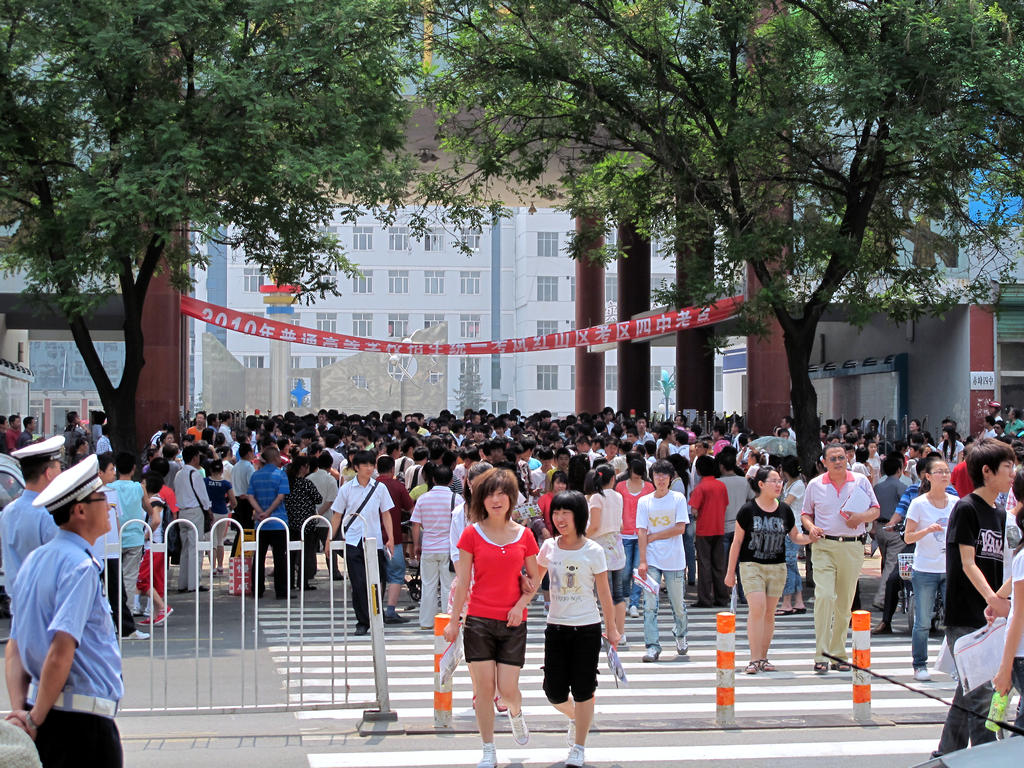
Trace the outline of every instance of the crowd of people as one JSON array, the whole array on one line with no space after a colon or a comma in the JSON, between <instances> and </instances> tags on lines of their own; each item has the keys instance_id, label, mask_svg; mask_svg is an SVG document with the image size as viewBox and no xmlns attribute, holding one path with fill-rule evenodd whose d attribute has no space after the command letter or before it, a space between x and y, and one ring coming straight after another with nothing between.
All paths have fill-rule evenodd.
<instances>
[{"instance_id":1,"label":"crowd of people","mask_svg":"<svg viewBox=\"0 0 1024 768\"><path fill-rule=\"evenodd\" d=\"M682 418L658 424L612 411L566 416L443 412L435 417L395 412L348 415L333 411L265 417L200 412L185 430L164 425L139 455L113 452L70 417L65 435L18 448L28 490L0 521L5 570L17 620L23 552L57 537L58 522L20 515L59 475L58 455L71 467L94 462L107 506L107 529L86 550L104 575L106 596L123 637L146 637L143 629L166 622L171 613L161 553L146 551L167 536L179 594L203 589L195 541L212 538L210 569L222 574L229 517L259 532L251 591L264 596L266 554L272 555L274 597L316 588L320 552L331 579L343 579L337 558L345 557L358 635L369 632L364 538L374 539L388 625L410 620L397 611L409 563L418 566L422 589L417 619L422 630L432 630L435 613L450 612L446 637L462 636L483 747L482 768L495 766L494 709L508 715L516 743L528 741L518 675L525 662L527 608L538 593L546 612L544 690L551 704L568 718L569 766L583 765L602 642L628 649L625 618L643 616L643 662L657 664L663 652L658 612L661 593L667 595L676 655L688 655L687 609L746 605L750 675L774 672L769 652L778 619L805 612L804 581L814 585L815 674L850 671L846 647L851 611L863 604L881 613L875 633L891 632L899 584L898 555L916 548L912 580L916 612L909 659L917 681L929 680L927 643L937 596L943 593L947 642L1010 613L1006 657L993 683L999 691L1024 684L1024 612L1012 615L1010 595L1024 590L1024 558L1015 557L1024 505L1023 432L1019 413L1004 425L993 407L994 433L960 440L956 423L945 421L937 437L912 420L904 440L885 440L875 421L827 422L821 426L821 456L815 467L801 467L796 456L763 453L739 417L718 420L706 431ZM952 708L937 753L988 740L983 720ZM878 549L882 563L880 586L871 597L857 592L865 558ZM984 715L993 687L956 692L956 703ZM784 418L774 432L784 453L794 453L792 424ZM302 549L292 552L287 541L302 540Z\"/></svg>"}]
</instances>

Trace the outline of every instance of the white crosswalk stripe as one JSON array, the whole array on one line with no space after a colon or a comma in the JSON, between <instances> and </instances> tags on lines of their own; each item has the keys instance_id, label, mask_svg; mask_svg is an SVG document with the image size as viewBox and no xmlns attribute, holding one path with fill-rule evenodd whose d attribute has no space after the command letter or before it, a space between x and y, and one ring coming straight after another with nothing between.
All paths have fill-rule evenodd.
<instances>
[{"instance_id":1,"label":"white crosswalk stripe","mask_svg":"<svg viewBox=\"0 0 1024 768\"><path fill-rule=\"evenodd\" d=\"M690 609L688 631L689 655L677 658L672 643L668 607L663 605L660 622L663 651L660 663L643 664L642 619L627 619L627 633L632 645L621 654L630 684L618 690L603 664L596 704L596 728L644 720L715 716L715 611L707 609ZM340 708L296 712L300 719L329 717L353 723L359 719L359 710L341 708L345 689L349 691L350 703L371 699L375 685L368 637L349 637L346 649L339 621L331 648L328 606L307 606L302 628L293 608L289 645L284 605L261 610L261 645L268 648L292 702L323 705L336 702ZM742 673L749 655L745 630L745 611L741 608L737 621L736 654L736 714L741 717L807 717L815 715L851 716L852 712L851 674L835 672L822 676L813 674L813 613L778 618L770 656L779 671L749 676ZM434 635L415 626L414 613L411 625L386 626L386 646L391 703L405 727L431 728ZM524 710L534 727L560 727L562 717L547 703L542 690L543 637L544 617L539 603L530 608L526 665L521 676ZM872 640L872 668L944 698L952 695L954 684L946 675L936 675L933 683L913 683L909 634L875 636ZM878 679L874 682L872 709L880 717L926 714L937 720L945 714L943 705ZM462 667L454 679L454 719L457 726L473 725L469 671ZM548 757L546 750L538 750L522 762L551 762L563 756ZM939 639L930 639L931 659L937 654ZM727 759L697 756L685 759ZM351 764L324 762L323 766ZM501 718L497 728L508 727ZM653 753L650 762L662 760ZM364 765L401 764L383 762Z\"/></svg>"}]
</instances>

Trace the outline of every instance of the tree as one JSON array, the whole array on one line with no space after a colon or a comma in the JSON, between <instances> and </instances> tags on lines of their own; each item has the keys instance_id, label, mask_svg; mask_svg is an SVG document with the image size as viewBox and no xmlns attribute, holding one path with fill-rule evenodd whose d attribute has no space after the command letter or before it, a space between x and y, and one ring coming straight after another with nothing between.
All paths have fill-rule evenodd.
<instances>
[{"instance_id":1,"label":"tree","mask_svg":"<svg viewBox=\"0 0 1024 768\"><path fill-rule=\"evenodd\" d=\"M363 206L384 216L402 196L410 165L403 152L407 103L402 90L415 70L414 60L404 54L411 15L403 0L193 0L187 3L150 0L9 0L0 8L0 226L11 234L0 243L0 267L25 271L29 291L64 315L108 415L115 449L137 449L134 406L140 371L146 362L141 317L153 276L164 270L180 290L189 287L189 268L204 266L205 257L192 243L193 236L226 242L278 282L299 285L308 297L336 291L338 272L354 271L326 226L334 215L355 216ZM116 385L99 362L88 326L89 313L109 295L118 295L124 311L125 369Z\"/></svg>"},{"instance_id":2,"label":"tree","mask_svg":"<svg viewBox=\"0 0 1024 768\"><path fill-rule=\"evenodd\" d=\"M472 365L463 365L459 377L459 386L453 393L458 403L458 407L460 414L468 409L476 410L483 406L483 397L482 382L479 370L479 360L472 358L468 358L464 361Z\"/></svg>"},{"instance_id":3,"label":"tree","mask_svg":"<svg viewBox=\"0 0 1024 768\"><path fill-rule=\"evenodd\" d=\"M816 395L807 372L815 331L827 306L841 303L851 323L863 323L880 311L897 320L943 312L961 301L990 300L990 282L1007 265L1008 237L1021 212L1007 201L1020 190L1021 116L1024 112L1020 5L952 0L929 4L918 0L792 0L786 4L751 0L480 0L435 3L433 23L446 31L433 44L444 66L431 73L424 95L436 106L446 149L458 160L452 170L438 171L427 184L430 195L484 198L490 179L508 178L551 200L560 186L565 210L592 220L632 221L669 242L688 278L670 293L677 305L705 302L751 285L743 315L746 326L763 330L771 319L780 325L787 354L794 419L803 466L810 469L819 451ZM942 239L954 262L913 257L922 233ZM988 199L985 216L971 208L971 200ZM585 230L576 237L577 247L594 236Z\"/></svg>"}]
</instances>

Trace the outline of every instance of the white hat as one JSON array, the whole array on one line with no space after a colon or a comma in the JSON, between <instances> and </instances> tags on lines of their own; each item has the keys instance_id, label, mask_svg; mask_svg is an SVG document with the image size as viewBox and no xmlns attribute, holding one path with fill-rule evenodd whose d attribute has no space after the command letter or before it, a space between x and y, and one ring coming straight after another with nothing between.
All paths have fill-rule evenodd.
<instances>
[{"instance_id":1,"label":"white hat","mask_svg":"<svg viewBox=\"0 0 1024 768\"><path fill-rule=\"evenodd\" d=\"M58 475L33 501L33 506L46 507L51 513L70 503L86 499L92 493L105 485L99 476L98 461L96 455L89 455L81 461Z\"/></svg>"},{"instance_id":2,"label":"white hat","mask_svg":"<svg viewBox=\"0 0 1024 768\"><path fill-rule=\"evenodd\" d=\"M11 456L22 461L32 459L59 460L65 443L64 437L58 435L43 441L31 444L12 452Z\"/></svg>"},{"instance_id":3,"label":"white hat","mask_svg":"<svg viewBox=\"0 0 1024 768\"><path fill-rule=\"evenodd\" d=\"M10 722L0 720L0 768L41 768L38 752L31 738L22 730Z\"/></svg>"}]
</instances>

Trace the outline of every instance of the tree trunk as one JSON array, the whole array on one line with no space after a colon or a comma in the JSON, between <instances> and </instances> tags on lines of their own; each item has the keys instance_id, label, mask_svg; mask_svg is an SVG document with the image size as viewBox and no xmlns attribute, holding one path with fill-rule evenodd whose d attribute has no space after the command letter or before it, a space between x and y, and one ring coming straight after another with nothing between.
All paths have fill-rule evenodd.
<instances>
[{"instance_id":1,"label":"tree trunk","mask_svg":"<svg viewBox=\"0 0 1024 768\"><path fill-rule=\"evenodd\" d=\"M816 463L821 454L821 448L819 431L820 427L817 409L817 396L808 372L809 363L817 321L804 319L796 322L790 321L790 328L784 331L784 343L791 384L791 401L793 417L793 426L797 439L797 449L802 471L810 478L818 475Z\"/></svg>"}]
</instances>

